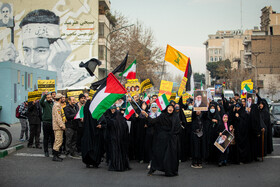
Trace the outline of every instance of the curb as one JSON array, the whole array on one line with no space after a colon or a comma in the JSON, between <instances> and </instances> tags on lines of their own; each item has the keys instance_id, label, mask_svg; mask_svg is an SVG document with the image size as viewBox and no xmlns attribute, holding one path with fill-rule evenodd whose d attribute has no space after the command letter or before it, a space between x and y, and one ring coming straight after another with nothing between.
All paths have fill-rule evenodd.
<instances>
[{"instance_id":1,"label":"curb","mask_svg":"<svg viewBox=\"0 0 280 187\"><path fill-rule=\"evenodd\" d=\"M24 145L23 144L20 144L16 145L12 147L8 148L4 150L0 150L0 158L3 158L8 155L14 152L23 148L24 148Z\"/></svg>"}]
</instances>

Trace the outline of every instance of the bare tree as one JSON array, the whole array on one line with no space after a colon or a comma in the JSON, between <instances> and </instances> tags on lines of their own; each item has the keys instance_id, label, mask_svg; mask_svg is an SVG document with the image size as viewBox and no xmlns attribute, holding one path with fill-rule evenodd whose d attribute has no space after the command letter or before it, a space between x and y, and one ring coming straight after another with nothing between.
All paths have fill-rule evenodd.
<instances>
[{"instance_id":1,"label":"bare tree","mask_svg":"<svg viewBox=\"0 0 280 187\"><path fill-rule=\"evenodd\" d=\"M150 28L146 28L138 21L133 25L135 26L125 29L121 30L112 34L110 39L111 47L110 45L111 61L111 67L114 68L120 63L129 50L129 55L128 62L127 66L136 59L137 63L136 76L141 82L149 77L155 86L159 86L160 79L160 75L162 70L162 64L164 56L164 52L162 48L155 46L155 41L153 33ZM117 21L116 25L114 29L118 29L119 28L131 24L128 20L128 18L119 13L113 13Z\"/></svg>"}]
</instances>

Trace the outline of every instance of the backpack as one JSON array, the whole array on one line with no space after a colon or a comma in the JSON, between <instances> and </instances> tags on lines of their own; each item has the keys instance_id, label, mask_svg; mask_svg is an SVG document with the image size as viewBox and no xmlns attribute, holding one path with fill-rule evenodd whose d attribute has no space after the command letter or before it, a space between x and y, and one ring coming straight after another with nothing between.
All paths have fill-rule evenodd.
<instances>
[{"instance_id":1,"label":"backpack","mask_svg":"<svg viewBox=\"0 0 280 187\"><path fill-rule=\"evenodd\" d=\"M16 109L16 118L20 118L20 112L19 111L20 105L18 105Z\"/></svg>"}]
</instances>

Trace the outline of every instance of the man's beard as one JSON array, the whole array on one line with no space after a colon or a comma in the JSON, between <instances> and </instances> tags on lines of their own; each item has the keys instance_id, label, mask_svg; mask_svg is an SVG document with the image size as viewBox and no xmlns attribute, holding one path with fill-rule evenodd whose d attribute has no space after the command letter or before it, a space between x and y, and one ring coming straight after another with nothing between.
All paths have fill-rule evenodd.
<instances>
[{"instance_id":1,"label":"man's beard","mask_svg":"<svg viewBox=\"0 0 280 187\"><path fill-rule=\"evenodd\" d=\"M7 24L9 21L9 17L8 16L4 16L2 20L3 22L3 23Z\"/></svg>"},{"instance_id":2,"label":"man's beard","mask_svg":"<svg viewBox=\"0 0 280 187\"><path fill-rule=\"evenodd\" d=\"M196 100L195 103L195 104L198 108L201 104L201 101Z\"/></svg>"},{"instance_id":3,"label":"man's beard","mask_svg":"<svg viewBox=\"0 0 280 187\"><path fill-rule=\"evenodd\" d=\"M249 102L248 103L248 107L251 107L251 104L253 103Z\"/></svg>"}]
</instances>

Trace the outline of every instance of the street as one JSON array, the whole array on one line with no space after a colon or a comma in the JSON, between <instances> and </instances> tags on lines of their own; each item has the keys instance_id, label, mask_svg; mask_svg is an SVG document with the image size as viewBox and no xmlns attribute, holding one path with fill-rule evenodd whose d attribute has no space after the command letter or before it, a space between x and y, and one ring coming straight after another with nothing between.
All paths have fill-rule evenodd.
<instances>
[{"instance_id":1,"label":"street","mask_svg":"<svg viewBox=\"0 0 280 187\"><path fill-rule=\"evenodd\" d=\"M161 172L157 172L152 176L147 176L147 164L141 164L131 161L131 166L132 170L123 172L116 172L108 171L105 163L103 162L98 169L86 168L82 161L77 159L65 158L63 162L53 162L51 157L47 158L43 156L43 150L31 148L26 148L26 143L24 148L0 160L0 174L1 178L0 183L0 187L35 186L249 186L280 186L280 180L279 176L280 172L280 138L274 138L274 150L273 154L266 157L263 162L255 162L250 164L238 165L232 165L220 168L215 165L203 165L203 169L194 169L190 167L191 161L180 163L179 172L179 176L175 177L163 177ZM14 139L17 137L14 134Z\"/></svg>"}]
</instances>

